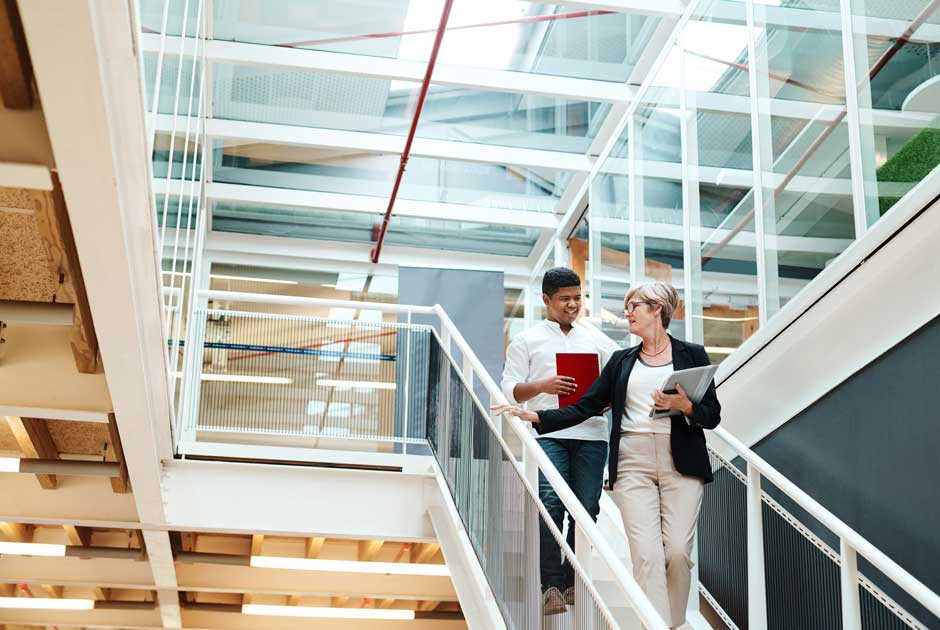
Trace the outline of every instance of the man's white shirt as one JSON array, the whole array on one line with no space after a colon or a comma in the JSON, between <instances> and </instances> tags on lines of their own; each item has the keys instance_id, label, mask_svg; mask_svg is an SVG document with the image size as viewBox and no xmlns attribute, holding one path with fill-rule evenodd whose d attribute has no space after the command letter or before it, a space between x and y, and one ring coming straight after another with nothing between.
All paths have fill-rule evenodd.
<instances>
[{"instance_id":1,"label":"man's white shirt","mask_svg":"<svg viewBox=\"0 0 940 630\"><path fill-rule=\"evenodd\" d=\"M519 405L513 394L515 385L554 377L556 373L556 353L593 353L599 355L599 369L603 368L613 353L621 349L615 342L598 331L575 322L567 335L561 329L558 323L548 320L544 321L516 335L509 345L501 385L502 392L511 403ZM602 416L595 416L573 427L538 436L562 439L597 440L607 441L609 436L607 419ZM558 409L558 395L539 394L526 402L526 408L531 411Z\"/></svg>"}]
</instances>

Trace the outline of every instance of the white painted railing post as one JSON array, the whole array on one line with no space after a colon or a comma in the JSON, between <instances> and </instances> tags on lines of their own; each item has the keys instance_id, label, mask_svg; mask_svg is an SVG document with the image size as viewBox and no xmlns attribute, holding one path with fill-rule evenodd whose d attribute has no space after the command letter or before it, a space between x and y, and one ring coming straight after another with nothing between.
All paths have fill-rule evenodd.
<instances>
[{"instance_id":1,"label":"white painted railing post","mask_svg":"<svg viewBox=\"0 0 940 630\"><path fill-rule=\"evenodd\" d=\"M464 355L462 362L462 372L467 384L468 388L473 392L474 380L474 372L472 363L468 357Z\"/></svg>"},{"instance_id":2,"label":"white painted railing post","mask_svg":"<svg viewBox=\"0 0 940 630\"><path fill-rule=\"evenodd\" d=\"M446 353L451 353L451 334L450 330L447 326L442 323L441 330L441 343Z\"/></svg>"},{"instance_id":3,"label":"white painted railing post","mask_svg":"<svg viewBox=\"0 0 940 630\"><path fill-rule=\"evenodd\" d=\"M843 630L861 630L861 619L857 559L856 550L849 545L844 538L840 538L840 558L841 562L840 571L841 595L842 626Z\"/></svg>"},{"instance_id":4,"label":"white painted railing post","mask_svg":"<svg viewBox=\"0 0 940 630\"><path fill-rule=\"evenodd\" d=\"M748 462L747 469L747 565L748 587L748 630L765 630L767 625L766 590L762 517L761 482L760 473L756 467Z\"/></svg>"}]
</instances>

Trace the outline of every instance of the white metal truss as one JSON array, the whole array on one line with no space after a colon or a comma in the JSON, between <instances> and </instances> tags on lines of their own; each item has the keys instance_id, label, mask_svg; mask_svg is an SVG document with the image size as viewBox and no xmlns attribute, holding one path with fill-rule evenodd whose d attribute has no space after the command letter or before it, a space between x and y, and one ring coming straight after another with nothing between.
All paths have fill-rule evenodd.
<instances>
[{"instance_id":1,"label":"white metal truss","mask_svg":"<svg viewBox=\"0 0 940 630\"><path fill-rule=\"evenodd\" d=\"M375 196L323 192L248 185L220 183L209 183L206 187L206 198L211 201L224 201L258 205L340 211L360 214L383 215L387 204L386 198ZM402 199L396 203L396 216L485 224L535 228L554 231L558 225L557 217L548 212L532 212L461 204ZM154 181L154 193L177 195L179 188L175 179L168 183L162 179Z\"/></svg>"},{"instance_id":2,"label":"white metal truss","mask_svg":"<svg viewBox=\"0 0 940 630\"><path fill-rule=\"evenodd\" d=\"M426 68L426 62L367 55L355 55L315 50L226 41L208 41L206 45L206 58L210 62L339 74L414 82L416 86L422 81ZM557 77L524 72L437 64L432 77L432 84L471 89L564 97L572 100L620 103L630 102L635 90L630 86L618 83L570 77ZM159 54L161 36L156 34L143 34L141 44L144 53ZM167 36L167 56L179 56L181 37Z\"/></svg>"},{"instance_id":3,"label":"white metal truss","mask_svg":"<svg viewBox=\"0 0 940 630\"><path fill-rule=\"evenodd\" d=\"M328 149L339 149L374 154L401 154L407 137L400 135L353 131L219 119L215 118L206 120L206 133L208 137L228 142L273 144ZM539 168L583 172L591 171L593 158L579 154L487 144L415 137L410 155L438 159L497 164L531 168ZM156 122L157 132L170 133L173 129L173 116L159 115ZM186 122L186 117L177 117L177 126Z\"/></svg>"}]
</instances>

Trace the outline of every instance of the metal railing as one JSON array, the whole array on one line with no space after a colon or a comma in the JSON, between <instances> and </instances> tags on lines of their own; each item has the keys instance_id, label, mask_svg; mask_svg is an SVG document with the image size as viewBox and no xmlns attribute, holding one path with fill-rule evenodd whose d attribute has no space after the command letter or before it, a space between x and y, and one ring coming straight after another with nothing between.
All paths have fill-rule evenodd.
<instances>
[{"instance_id":1,"label":"metal railing","mask_svg":"<svg viewBox=\"0 0 940 630\"><path fill-rule=\"evenodd\" d=\"M329 318L301 315L207 308L208 299L230 303L263 303L283 306L338 307L362 310L406 313L406 320L415 312L430 312L421 308L405 309L393 305L200 290L185 344L190 360L185 369L180 435L194 443L201 435L214 434L213 439L224 439L225 434L309 439L310 448L349 447L348 441L411 444L426 444L426 408L422 406L423 397L409 395L409 388L426 386L431 329L428 325Z\"/></svg>"},{"instance_id":2,"label":"metal railing","mask_svg":"<svg viewBox=\"0 0 940 630\"><path fill-rule=\"evenodd\" d=\"M178 429L187 441L217 438L219 433L287 438L292 446L309 437L314 448L332 448L336 440L430 444L476 552L509 625L518 628L614 628L642 624L651 630L668 628L530 432L518 419L493 418L473 392L475 381L489 394L491 404L505 401L502 393L442 308L199 290L185 342L187 350L181 389L182 426ZM548 531L575 575L574 604L563 614L543 616L538 569L540 527ZM403 314L404 324L341 320L300 315L210 308L207 301L317 308L333 307ZM552 486L572 519L577 549L572 550L542 504L537 491L540 472ZM616 596L602 600L593 582L599 559ZM440 336L427 325L408 323L415 315L432 316L440 322ZM459 367L452 357L460 353Z\"/></svg>"},{"instance_id":3,"label":"metal railing","mask_svg":"<svg viewBox=\"0 0 940 630\"><path fill-rule=\"evenodd\" d=\"M596 552L622 595L646 629L653 630L667 630L667 626L654 607L598 528L596 524L539 445L529 429L519 419L508 417L487 420L485 427L493 438L499 440L506 458L515 466L525 483L528 498L544 509L536 491L540 472L552 487L575 525L575 550L573 555L585 579L593 580L594 564L590 561ZM452 356L452 349L458 350L462 358L459 373L467 389L472 391L475 383L479 383L489 395L491 404L502 404L507 402L500 389L479 360L443 308L435 305L434 310L441 322L441 345L446 355ZM501 436L509 434L517 443L519 448L511 449ZM553 531L559 544L563 540L555 527ZM520 462L514 453L522 454Z\"/></svg>"},{"instance_id":4,"label":"metal railing","mask_svg":"<svg viewBox=\"0 0 940 630\"><path fill-rule=\"evenodd\" d=\"M428 440L469 537L508 628L613 629L620 627L589 576L589 568L582 565L538 498L538 491L524 476L510 450L451 356L445 352L436 336L431 347L428 398L429 404ZM540 554L551 554L567 563L573 575L573 605L557 607L555 614L546 614L542 601L539 566ZM542 531L548 531L551 537L539 536Z\"/></svg>"},{"instance_id":5,"label":"metal railing","mask_svg":"<svg viewBox=\"0 0 940 630\"><path fill-rule=\"evenodd\" d=\"M766 492L762 490L762 514L768 589L767 594L768 628L837 627L840 621L840 555ZM710 448L710 458L716 481L706 489L699 525L699 571L702 591L716 609L721 610L729 627L747 628L746 495L747 476L738 468ZM859 574L860 598L862 627L872 630L927 629L923 624L864 576ZM793 580L794 575L811 575L813 579ZM799 600L799 606L792 606L794 600Z\"/></svg>"},{"instance_id":6,"label":"metal railing","mask_svg":"<svg viewBox=\"0 0 940 630\"><path fill-rule=\"evenodd\" d=\"M862 556L878 571L940 620L940 597L790 481L735 437L719 427L711 433L725 443L746 464L746 473L711 451L717 472L716 483L707 488L700 524L700 553L720 554L713 560L721 566L720 572L709 571L707 554L702 569L702 582L736 627L753 629L801 627L798 615L810 609L818 612L813 618L814 627L840 627L846 630L906 627L921 628L926 627L858 572L858 556ZM832 550L761 489L762 479L766 479L785 496L839 539L839 551ZM810 567L809 584L796 591L795 580L803 580L805 576L780 574L785 560L800 568ZM791 557L777 557L778 546L790 544ZM742 528L734 520L743 511L747 517L741 538ZM803 538L787 542L784 538L795 534ZM804 565L791 554L803 553ZM742 583L742 568L747 579Z\"/></svg>"}]
</instances>

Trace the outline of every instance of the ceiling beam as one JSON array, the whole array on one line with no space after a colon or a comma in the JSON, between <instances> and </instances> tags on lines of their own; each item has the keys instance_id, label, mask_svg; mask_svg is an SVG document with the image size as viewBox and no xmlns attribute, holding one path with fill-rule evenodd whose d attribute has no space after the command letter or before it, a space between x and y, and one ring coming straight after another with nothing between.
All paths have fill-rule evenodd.
<instances>
[{"instance_id":1,"label":"ceiling beam","mask_svg":"<svg viewBox=\"0 0 940 630\"><path fill-rule=\"evenodd\" d=\"M33 533L33 527L27 524L15 522L6 522L0 521L0 534L9 542L31 542Z\"/></svg>"},{"instance_id":2,"label":"ceiling beam","mask_svg":"<svg viewBox=\"0 0 940 630\"><path fill-rule=\"evenodd\" d=\"M305 546L305 558L317 558L319 555L325 542L325 537L310 537L306 539Z\"/></svg>"},{"instance_id":3,"label":"ceiling beam","mask_svg":"<svg viewBox=\"0 0 940 630\"><path fill-rule=\"evenodd\" d=\"M213 40L204 45L206 58L212 62L376 78L421 83L426 69L426 62L374 56L226 41ZM455 87L474 90L507 92L557 97L580 101L623 103L629 101L634 91L631 86L604 81L567 77L542 75L534 73L437 64L431 79L432 85ZM191 41L183 41L177 36L167 36L164 55L178 58L181 45L185 45L183 58L191 58L194 47ZM141 36L141 47L145 53L159 54L161 35L148 33Z\"/></svg>"},{"instance_id":4,"label":"ceiling beam","mask_svg":"<svg viewBox=\"0 0 940 630\"><path fill-rule=\"evenodd\" d=\"M110 480L113 492L123 494L131 491L128 469L118 427L114 413L109 413L108 429L111 445L108 455L120 464L120 473L118 477L112 477Z\"/></svg>"},{"instance_id":5,"label":"ceiling beam","mask_svg":"<svg viewBox=\"0 0 940 630\"><path fill-rule=\"evenodd\" d=\"M265 536L260 534L255 534L251 536L251 552L250 552L252 556L258 556L262 555L263 544Z\"/></svg>"},{"instance_id":6,"label":"ceiling beam","mask_svg":"<svg viewBox=\"0 0 940 630\"><path fill-rule=\"evenodd\" d=\"M14 416L3 416L20 449L27 458L38 459L58 459L59 452L44 420ZM36 478L43 489L55 489L57 485L56 474L37 474Z\"/></svg>"},{"instance_id":7,"label":"ceiling beam","mask_svg":"<svg viewBox=\"0 0 940 630\"><path fill-rule=\"evenodd\" d=\"M209 200L234 202L269 207L306 208L320 210L328 210L380 216L384 211L385 198L369 195L335 193L240 184L214 183L206 185L205 194ZM555 231L558 225L558 219L550 212L539 212L440 202L402 199L396 205L395 216L521 227L531 227ZM167 180L163 178L155 178L153 184L155 193L180 196L184 199L188 198L188 187L180 194L180 180Z\"/></svg>"},{"instance_id":8,"label":"ceiling beam","mask_svg":"<svg viewBox=\"0 0 940 630\"><path fill-rule=\"evenodd\" d=\"M16 2L6 1L0 3L0 92L4 106L9 109L24 110L32 109L34 103L32 66L22 27Z\"/></svg>"},{"instance_id":9,"label":"ceiling beam","mask_svg":"<svg viewBox=\"0 0 940 630\"><path fill-rule=\"evenodd\" d=\"M411 546L410 551L410 562L415 564L426 563L440 550L440 544L436 543L418 543Z\"/></svg>"},{"instance_id":10,"label":"ceiling beam","mask_svg":"<svg viewBox=\"0 0 940 630\"><path fill-rule=\"evenodd\" d=\"M374 560L384 543L382 540L366 540L358 542L358 561L365 562Z\"/></svg>"},{"instance_id":11,"label":"ceiling beam","mask_svg":"<svg viewBox=\"0 0 940 630\"><path fill-rule=\"evenodd\" d=\"M62 526L65 531L69 541L69 544L73 546L89 546L91 543L91 537L92 531L90 527L71 525L64 525Z\"/></svg>"},{"instance_id":12,"label":"ceiling beam","mask_svg":"<svg viewBox=\"0 0 940 630\"><path fill-rule=\"evenodd\" d=\"M32 192L37 226L53 271L57 277L59 285L55 294L55 301L75 304L74 320L70 333L70 341L77 368L81 373L94 373L98 371L98 344L76 246L59 178L54 172L52 176L53 191L36 191Z\"/></svg>"},{"instance_id":13,"label":"ceiling beam","mask_svg":"<svg viewBox=\"0 0 940 630\"><path fill-rule=\"evenodd\" d=\"M367 152L371 154L401 154L407 138L403 135L355 131L211 118L206 121L205 129L207 137L227 141L247 141L289 146L301 146L319 149L344 149ZM580 172L590 171L594 163L591 158L582 154L565 152L419 137L414 140L411 155L428 158ZM173 115L161 114L156 117L157 132L173 133ZM195 118L180 116L175 119L177 130L188 124L194 127L199 123Z\"/></svg>"}]
</instances>

